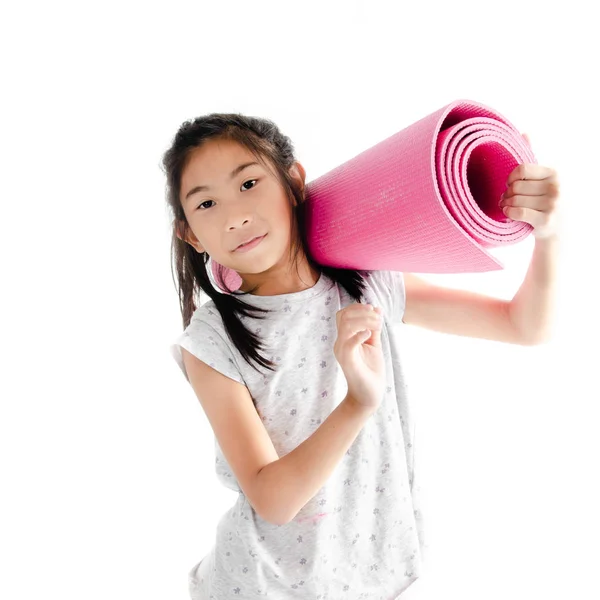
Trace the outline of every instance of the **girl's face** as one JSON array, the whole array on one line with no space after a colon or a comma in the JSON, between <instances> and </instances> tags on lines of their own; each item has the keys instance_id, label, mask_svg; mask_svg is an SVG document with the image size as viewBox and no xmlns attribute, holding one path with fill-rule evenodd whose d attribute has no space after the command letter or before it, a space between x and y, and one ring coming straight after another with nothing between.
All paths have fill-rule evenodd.
<instances>
[{"instance_id":1,"label":"girl's face","mask_svg":"<svg viewBox=\"0 0 600 600\"><path fill-rule=\"evenodd\" d=\"M291 209L284 190L275 176L265 169L246 148L234 141L214 139L206 142L192 153L182 175L180 200L192 233L186 241L200 252L205 251L217 262L238 272L245 282L260 283L262 278L244 277L244 274L274 273L287 266L289 258ZM266 235L257 246L246 252L235 252L236 247L250 237ZM305 176L303 166L296 162L291 172L303 189ZM255 163L237 172L238 167L248 163Z\"/></svg>"}]
</instances>

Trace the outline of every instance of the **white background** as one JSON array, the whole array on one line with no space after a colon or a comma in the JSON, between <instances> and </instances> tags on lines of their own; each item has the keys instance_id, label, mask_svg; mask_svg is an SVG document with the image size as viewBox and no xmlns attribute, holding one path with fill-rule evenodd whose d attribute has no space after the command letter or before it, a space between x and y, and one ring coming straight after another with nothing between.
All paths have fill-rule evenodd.
<instances>
[{"instance_id":1,"label":"white background","mask_svg":"<svg viewBox=\"0 0 600 600\"><path fill-rule=\"evenodd\" d=\"M236 112L271 118L292 139L309 181L457 98L468 98L495 107L530 137L539 163L556 168L561 180L565 222L555 337L550 345L530 348L453 337L410 327L407 372L419 417L418 440L430 550L425 575L402 595L408 599L600 599L599 493L598 280L598 46L591 3L577 2L303 2L50 2L14 3L0 14L1 85L0 112L2 301L0 597L9 599L187 599L187 572L210 549L217 519L236 498L215 479L212 431L193 392L167 350L182 328L170 263L170 224L160 160L181 122L208 112ZM532 248L533 238L495 253L506 264L506 270L474 275L426 276L434 282L512 299L524 276Z\"/></svg>"}]
</instances>

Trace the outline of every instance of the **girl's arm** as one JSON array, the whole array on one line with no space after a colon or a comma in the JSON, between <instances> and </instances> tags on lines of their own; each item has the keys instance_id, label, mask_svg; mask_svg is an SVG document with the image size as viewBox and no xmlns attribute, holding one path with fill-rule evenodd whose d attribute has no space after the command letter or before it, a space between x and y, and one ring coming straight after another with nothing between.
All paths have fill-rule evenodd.
<instances>
[{"instance_id":1,"label":"girl's arm","mask_svg":"<svg viewBox=\"0 0 600 600\"><path fill-rule=\"evenodd\" d=\"M225 376L183 348L182 355L188 377L207 417L225 457L250 505L263 520L279 525L285 524L292 520L306 503L315 496L337 466L367 420L374 411L366 408L347 395L315 432L295 449L283 457L279 457L254 405L247 387Z\"/></svg>"},{"instance_id":2,"label":"girl's arm","mask_svg":"<svg viewBox=\"0 0 600 600\"><path fill-rule=\"evenodd\" d=\"M317 493L325 484L348 450L374 410L366 408L347 395L315 432L291 452L264 467L258 472L256 485L260 495L260 503L270 522L280 525L286 524L293 520L298 513Z\"/></svg>"}]
</instances>

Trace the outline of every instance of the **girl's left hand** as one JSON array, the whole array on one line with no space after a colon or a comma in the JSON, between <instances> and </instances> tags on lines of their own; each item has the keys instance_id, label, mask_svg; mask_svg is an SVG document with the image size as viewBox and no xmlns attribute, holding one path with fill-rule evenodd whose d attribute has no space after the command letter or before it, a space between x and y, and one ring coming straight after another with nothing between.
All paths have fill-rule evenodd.
<instances>
[{"instance_id":1,"label":"girl's left hand","mask_svg":"<svg viewBox=\"0 0 600 600\"><path fill-rule=\"evenodd\" d=\"M535 228L533 234L536 239L544 239L558 235L558 216L559 184L557 172L551 168L535 164L526 163L517 166L510 174L506 183L507 187L499 204L505 215L512 219L527 222ZM527 143L531 146L528 135L522 134Z\"/></svg>"}]
</instances>

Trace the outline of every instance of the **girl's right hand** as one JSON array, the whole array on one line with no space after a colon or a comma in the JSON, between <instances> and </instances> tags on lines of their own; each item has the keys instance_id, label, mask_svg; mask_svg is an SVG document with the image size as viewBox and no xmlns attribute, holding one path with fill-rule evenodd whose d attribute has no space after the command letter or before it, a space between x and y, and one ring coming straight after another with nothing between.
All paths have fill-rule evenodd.
<instances>
[{"instance_id":1,"label":"girl's right hand","mask_svg":"<svg viewBox=\"0 0 600 600\"><path fill-rule=\"evenodd\" d=\"M366 304L354 303L336 312L336 322L338 333L333 349L334 354L344 373L348 386L348 394L359 404L374 411L379 407L383 397L385 378L385 366L381 344L382 314L381 308Z\"/></svg>"}]
</instances>

